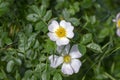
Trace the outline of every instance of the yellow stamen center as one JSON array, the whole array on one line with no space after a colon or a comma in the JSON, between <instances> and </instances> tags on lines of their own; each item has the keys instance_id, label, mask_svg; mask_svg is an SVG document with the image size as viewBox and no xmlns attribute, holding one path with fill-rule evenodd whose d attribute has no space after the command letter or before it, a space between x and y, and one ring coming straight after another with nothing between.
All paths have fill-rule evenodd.
<instances>
[{"instance_id":1,"label":"yellow stamen center","mask_svg":"<svg viewBox=\"0 0 120 80\"><path fill-rule=\"evenodd\" d=\"M120 19L118 19L117 24L118 28L120 28Z\"/></svg>"},{"instance_id":2,"label":"yellow stamen center","mask_svg":"<svg viewBox=\"0 0 120 80\"><path fill-rule=\"evenodd\" d=\"M71 61L71 57L69 55L65 55L64 58L64 62L66 63L70 63Z\"/></svg>"},{"instance_id":3,"label":"yellow stamen center","mask_svg":"<svg viewBox=\"0 0 120 80\"><path fill-rule=\"evenodd\" d=\"M66 31L63 27L59 27L55 32L57 36L61 38L66 36Z\"/></svg>"}]
</instances>

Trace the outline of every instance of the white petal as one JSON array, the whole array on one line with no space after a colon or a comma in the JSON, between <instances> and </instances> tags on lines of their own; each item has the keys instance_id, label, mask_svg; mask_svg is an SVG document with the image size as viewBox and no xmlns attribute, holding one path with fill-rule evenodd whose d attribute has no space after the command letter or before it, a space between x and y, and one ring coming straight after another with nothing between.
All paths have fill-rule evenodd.
<instances>
[{"instance_id":1,"label":"white petal","mask_svg":"<svg viewBox=\"0 0 120 80\"><path fill-rule=\"evenodd\" d=\"M119 37L120 37L120 29L117 29L117 32L116 32Z\"/></svg>"},{"instance_id":2,"label":"white petal","mask_svg":"<svg viewBox=\"0 0 120 80\"><path fill-rule=\"evenodd\" d=\"M83 55L79 52L78 48L78 45L73 45L70 51L70 56L73 58L79 58Z\"/></svg>"},{"instance_id":3,"label":"white petal","mask_svg":"<svg viewBox=\"0 0 120 80\"><path fill-rule=\"evenodd\" d=\"M67 33L67 37L69 38L73 38L74 34L73 31L74 27L72 26L70 22L65 22L67 21L63 20L60 22L60 26L64 27L66 29Z\"/></svg>"},{"instance_id":4,"label":"white petal","mask_svg":"<svg viewBox=\"0 0 120 80\"><path fill-rule=\"evenodd\" d=\"M120 19L120 13L118 13L116 17L116 20Z\"/></svg>"},{"instance_id":5,"label":"white petal","mask_svg":"<svg viewBox=\"0 0 120 80\"><path fill-rule=\"evenodd\" d=\"M63 64L63 57L60 57L55 55L51 55L49 58L50 62L50 66L54 68L58 67L62 62Z\"/></svg>"},{"instance_id":6,"label":"white petal","mask_svg":"<svg viewBox=\"0 0 120 80\"><path fill-rule=\"evenodd\" d=\"M69 39L65 38L61 38L57 39L56 43L58 46L67 45L69 43Z\"/></svg>"},{"instance_id":7,"label":"white petal","mask_svg":"<svg viewBox=\"0 0 120 80\"><path fill-rule=\"evenodd\" d=\"M52 22L48 27L49 31L54 32L55 32L56 29L59 28L59 25L57 21L53 20Z\"/></svg>"},{"instance_id":8,"label":"white petal","mask_svg":"<svg viewBox=\"0 0 120 80\"><path fill-rule=\"evenodd\" d=\"M74 36L74 35L73 31L67 30L67 37L69 38L73 38Z\"/></svg>"},{"instance_id":9,"label":"white petal","mask_svg":"<svg viewBox=\"0 0 120 80\"><path fill-rule=\"evenodd\" d=\"M79 73L78 72L81 66L81 62L77 59L72 59L71 64L72 68L75 73Z\"/></svg>"},{"instance_id":10,"label":"white petal","mask_svg":"<svg viewBox=\"0 0 120 80\"><path fill-rule=\"evenodd\" d=\"M68 22L66 23L67 29L67 30L72 31L73 31L74 27L72 26L70 22Z\"/></svg>"},{"instance_id":11,"label":"white petal","mask_svg":"<svg viewBox=\"0 0 120 80\"><path fill-rule=\"evenodd\" d=\"M70 75L74 74L73 73L73 70L70 64L63 63L61 71L65 74Z\"/></svg>"},{"instance_id":12,"label":"white petal","mask_svg":"<svg viewBox=\"0 0 120 80\"><path fill-rule=\"evenodd\" d=\"M60 26L66 28L67 26L66 27L66 22L67 21L64 20L60 21Z\"/></svg>"},{"instance_id":13,"label":"white petal","mask_svg":"<svg viewBox=\"0 0 120 80\"><path fill-rule=\"evenodd\" d=\"M67 44L65 47L65 51L64 49L65 54L68 54L70 49L70 44Z\"/></svg>"},{"instance_id":14,"label":"white petal","mask_svg":"<svg viewBox=\"0 0 120 80\"><path fill-rule=\"evenodd\" d=\"M66 44L68 45L61 46L57 46L57 52L61 53L62 57L63 56L69 53L70 45L71 44Z\"/></svg>"},{"instance_id":15,"label":"white petal","mask_svg":"<svg viewBox=\"0 0 120 80\"><path fill-rule=\"evenodd\" d=\"M56 41L58 38L54 33L50 32L47 34L52 41Z\"/></svg>"},{"instance_id":16,"label":"white petal","mask_svg":"<svg viewBox=\"0 0 120 80\"><path fill-rule=\"evenodd\" d=\"M73 31L74 27L72 26L70 22L65 22L67 21L63 20L60 22L60 26L65 28L66 29L70 31Z\"/></svg>"},{"instance_id":17,"label":"white petal","mask_svg":"<svg viewBox=\"0 0 120 80\"><path fill-rule=\"evenodd\" d=\"M64 50L65 46L57 46L57 52L60 53Z\"/></svg>"}]
</instances>

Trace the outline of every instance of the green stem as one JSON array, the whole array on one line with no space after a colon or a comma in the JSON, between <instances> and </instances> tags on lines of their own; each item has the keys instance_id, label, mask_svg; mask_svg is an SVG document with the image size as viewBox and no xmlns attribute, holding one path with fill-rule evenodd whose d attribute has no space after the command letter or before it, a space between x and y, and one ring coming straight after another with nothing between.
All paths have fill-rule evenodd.
<instances>
[{"instance_id":1,"label":"green stem","mask_svg":"<svg viewBox=\"0 0 120 80\"><path fill-rule=\"evenodd\" d=\"M106 72L104 74L112 80L117 80L115 78Z\"/></svg>"}]
</instances>

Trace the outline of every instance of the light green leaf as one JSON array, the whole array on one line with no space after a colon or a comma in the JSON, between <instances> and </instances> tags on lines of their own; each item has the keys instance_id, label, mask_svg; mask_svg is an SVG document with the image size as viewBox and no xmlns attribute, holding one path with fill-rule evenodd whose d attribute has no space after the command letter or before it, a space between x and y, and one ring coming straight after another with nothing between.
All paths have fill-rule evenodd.
<instances>
[{"instance_id":1,"label":"light green leaf","mask_svg":"<svg viewBox=\"0 0 120 80\"><path fill-rule=\"evenodd\" d=\"M49 12L48 10L46 14L43 18L44 21L48 21L51 17L52 15L52 11L50 9Z\"/></svg>"},{"instance_id":2,"label":"light green leaf","mask_svg":"<svg viewBox=\"0 0 120 80\"><path fill-rule=\"evenodd\" d=\"M32 5L31 7L34 12L39 15L42 15L40 14L40 10L36 5Z\"/></svg>"},{"instance_id":3,"label":"light green leaf","mask_svg":"<svg viewBox=\"0 0 120 80\"><path fill-rule=\"evenodd\" d=\"M98 52L102 53L102 49L101 48L98 44L94 43L91 43L87 45L88 48L95 52L97 51Z\"/></svg>"},{"instance_id":4,"label":"light green leaf","mask_svg":"<svg viewBox=\"0 0 120 80\"><path fill-rule=\"evenodd\" d=\"M95 24L96 20L96 16L90 16L90 18L91 24Z\"/></svg>"},{"instance_id":5,"label":"light green leaf","mask_svg":"<svg viewBox=\"0 0 120 80\"><path fill-rule=\"evenodd\" d=\"M40 9L40 14L42 18L44 16L46 12L46 8L43 6L41 6Z\"/></svg>"},{"instance_id":6,"label":"light green leaf","mask_svg":"<svg viewBox=\"0 0 120 80\"><path fill-rule=\"evenodd\" d=\"M50 78L50 77L49 73L45 70L42 74L42 80L49 80Z\"/></svg>"},{"instance_id":7,"label":"light green leaf","mask_svg":"<svg viewBox=\"0 0 120 80\"><path fill-rule=\"evenodd\" d=\"M19 58L15 58L14 60L16 64L20 66L22 63L22 62Z\"/></svg>"},{"instance_id":8,"label":"light green leaf","mask_svg":"<svg viewBox=\"0 0 120 80\"><path fill-rule=\"evenodd\" d=\"M20 52L25 53L25 52L29 47L30 46L26 46L27 42L27 38L25 34L21 33L19 33L19 40L20 38L19 42L19 46L18 47Z\"/></svg>"},{"instance_id":9,"label":"light green leaf","mask_svg":"<svg viewBox=\"0 0 120 80\"><path fill-rule=\"evenodd\" d=\"M14 61L12 60L11 60L7 63L7 67L6 68L7 72L11 72L13 69L14 65Z\"/></svg>"},{"instance_id":10,"label":"light green leaf","mask_svg":"<svg viewBox=\"0 0 120 80\"><path fill-rule=\"evenodd\" d=\"M67 20L68 20L70 16L70 14L67 9L65 9L62 11L63 17Z\"/></svg>"},{"instance_id":11,"label":"light green leaf","mask_svg":"<svg viewBox=\"0 0 120 80\"><path fill-rule=\"evenodd\" d=\"M29 80L30 76L32 76L33 71L31 70L27 70L24 75L24 80Z\"/></svg>"},{"instance_id":12,"label":"light green leaf","mask_svg":"<svg viewBox=\"0 0 120 80\"><path fill-rule=\"evenodd\" d=\"M92 41L92 34L90 33L88 33L84 35L83 36L80 43L82 44L86 44Z\"/></svg>"},{"instance_id":13,"label":"light green leaf","mask_svg":"<svg viewBox=\"0 0 120 80\"><path fill-rule=\"evenodd\" d=\"M55 73L54 77L53 75L53 80L62 80L62 76L58 73Z\"/></svg>"},{"instance_id":14,"label":"light green leaf","mask_svg":"<svg viewBox=\"0 0 120 80\"><path fill-rule=\"evenodd\" d=\"M70 18L69 20L74 26L78 26L80 24L79 19L75 18Z\"/></svg>"},{"instance_id":15,"label":"light green leaf","mask_svg":"<svg viewBox=\"0 0 120 80\"><path fill-rule=\"evenodd\" d=\"M29 21L36 22L39 18L39 16L37 14L33 13L28 15L27 15L26 19Z\"/></svg>"}]
</instances>

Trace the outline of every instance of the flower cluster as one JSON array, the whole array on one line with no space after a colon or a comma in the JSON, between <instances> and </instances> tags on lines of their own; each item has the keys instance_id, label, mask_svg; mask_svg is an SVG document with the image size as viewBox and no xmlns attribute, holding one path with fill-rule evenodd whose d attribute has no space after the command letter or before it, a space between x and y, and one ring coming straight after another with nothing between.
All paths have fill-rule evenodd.
<instances>
[{"instance_id":1,"label":"flower cluster","mask_svg":"<svg viewBox=\"0 0 120 80\"><path fill-rule=\"evenodd\" d=\"M78 73L81 66L81 61L77 58L79 58L83 55L79 52L78 47L78 45L74 45L71 47L69 43L70 42L70 38L71 40L74 36L74 33L73 32L74 28L70 22L66 22L65 20L60 21L60 23L58 23L58 22L54 20L54 22L53 20L49 26L48 25L48 29L50 32L49 31L48 35L51 40L56 42L57 46L57 52L59 53L59 57L58 55L51 55L49 58L50 62L50 66L53 68L57 68L58 66L62 64L62 66L61 70L64 74L71 75L74 73Z\"/></svg>"}]
</instances>

